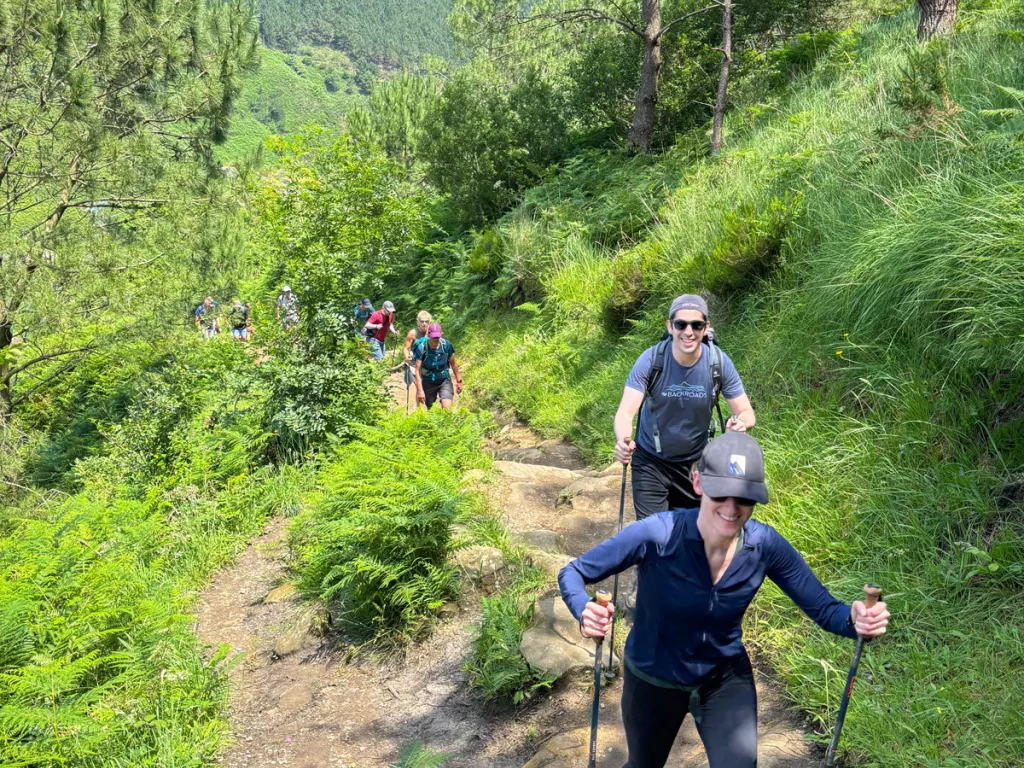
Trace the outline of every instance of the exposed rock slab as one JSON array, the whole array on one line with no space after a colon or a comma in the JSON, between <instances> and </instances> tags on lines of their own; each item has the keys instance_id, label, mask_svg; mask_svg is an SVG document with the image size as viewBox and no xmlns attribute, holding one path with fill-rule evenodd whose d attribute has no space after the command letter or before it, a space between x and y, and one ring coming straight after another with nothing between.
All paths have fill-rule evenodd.
<instances>
[{"instance_id":1,"label":"exposed rock slab","mask_svg":"<svg viewBox=\"0 0 1024 768\"><path fill-rule=\"evenodd\" d=\"M559 596L554 595L538 600L535 607L532 627L524 632L519 651L532 667L558 678L573 672L593 668L595 643L581 636L577 622Z\"/></svg>"},{"instance_id":2,"label":"exposed rock slab","mask_svg":"<svg viewBox=\"0 0 1024 768\"><path fill-rule=\"evenodd\" d=\"M472 579L485 585L493 585L498 578L507 570L508 566L501 552L497 548L479 545L474 545L456 551L453 557L454 562Z\"/></svg>"},{"instance_id":3,"label":"exposed rock slab","mask_svg":"<svg viewBox=\"0 0 1024 768\"><path fill-rule=\"evenodd\" d=\"M534 567L548 574L552 579L556 579L560 570L573 558L568 555L548 552L541 550L534 550L532 549L527 551L527 560Z\"/></svg>"},{"instance_id":4,"label":"exposed rock slab","mask_svg":"<svg viewBox=\"0 0 1024 768\"><path fill-rule=\"evenodd\" d=\"M298 598L298 587L293 583L284 583L273 589L269 592L263 600L264 604L273 604L287 602Z\"/></svg>"},{"instance_id":5,"label":"exposed rock slab","mask_svg":"<svg viewBox=\"0 0 1024 768\"><path fill-rule=\"evenodd\" d=\"M560 553L564 551L565 542L562 536L558 533L554 531L543 529L523 532L515 535L515 540L521 543L528 548L550 553Z\"/></svg>"},{"instance_id":6,"label":"exposed rock slab","mask_svg":"<svg viewBox=\"0 0 1024 768\"><path fill-rule=\"evenodd\" d=\"M319 631L324 623L324 619L318 606L310 606L301 612L283 634L274 640L272 647L273 657L281 658L305 649L313 648L319 644Z\"/></svg>"},{"instance_id":7,"label":"exposed rock slab","mask_svg":"<svg viewBox=\"0 0 1024 768\"><path fill-rule=\"evenodd\" d=\"M560 483L564 486L571 483L581 475L577 472L567 469L550 466L524 464L516 462L499 460L494 462L494 468L507 478L518 481L540 484L556 484Z\"/></svg>"},{"instance_id":8,"label":"exposed rock slab","mask_svg":"<svg viewBox=\"0 0 1024 768\"><path fill-rule=\"evenodd\" d=\"M553 736L543 743L535 756L525 764L524 768L579 768L586 765L589 752L590 728L583 727ZM599 725L597 734L598 764L618 766L626 760L626 752L623 735L621 728Z\"/></svg>"}]
</instances>

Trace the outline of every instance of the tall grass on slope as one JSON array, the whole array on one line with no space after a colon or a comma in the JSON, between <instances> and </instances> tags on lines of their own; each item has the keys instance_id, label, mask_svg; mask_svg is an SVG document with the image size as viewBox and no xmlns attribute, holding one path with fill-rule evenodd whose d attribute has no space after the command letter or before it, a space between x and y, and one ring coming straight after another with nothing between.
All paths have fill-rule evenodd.
<instances>
[{"instance_id":1,"label":"tall grass on slope","mask_svg":"<svg viewBox=\"0 0 1024 768\"><path fill-rule=\"evenodd\" d=\"M447 412L437 409L407 415L397 412L376 427L359 427L357 440L342 447L320 472L321 491L292 527L291 542L297 553L296 565L303 593L333 603L347 629L359 638L391 643L422 634L429 626L438 607L458 596L458 571L448 560L456 545L451 526L473 512L476 501L462 492L462 476L468 469L487 467L489 460L480 447L484 426L479 417L465 412Z\"/></svg>"}]
</instances>

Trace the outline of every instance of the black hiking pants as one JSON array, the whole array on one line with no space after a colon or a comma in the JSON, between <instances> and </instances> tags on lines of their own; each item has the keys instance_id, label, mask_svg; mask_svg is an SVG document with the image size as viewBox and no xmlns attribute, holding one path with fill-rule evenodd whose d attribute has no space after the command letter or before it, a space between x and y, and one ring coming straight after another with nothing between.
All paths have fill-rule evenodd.
<instances>
[{"instance_id":1,"label":"black hiking pants","mask_svg":"<svg viewBox=\"0 0 1024 768\"><path fill-rule=\"evenodd\" d=\"M694 508L699 506L699 498L694 490L690 472L691 462L674 462L663 459L637 446L632 457L632 494L637 519L641 520L652 514L679 508Z\"/></svg>"},{"instance_id":2,"label":"black hiking pants","mask_svg":"<svg viewBox=\"0 0 1024 768\"><path fill-rule=\"evenodd\" d=\"M697 729L706 751L709 768L757 768L757 705L755 684L749 659L745 653L740 657L724 662L701 681L694 692L656 686L640 679L623 664L624 678L621 705L629 757L623 768L664 768L685 716L689 713L695 717Z\"/></svg>"}]
</instances>

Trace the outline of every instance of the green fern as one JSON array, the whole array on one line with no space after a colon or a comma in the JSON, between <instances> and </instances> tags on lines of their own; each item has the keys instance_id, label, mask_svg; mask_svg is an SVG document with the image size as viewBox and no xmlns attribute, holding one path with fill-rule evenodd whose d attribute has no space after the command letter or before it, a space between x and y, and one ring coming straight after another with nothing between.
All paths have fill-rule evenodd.
<instances>
[{"instance_id":1,"label":"green fern","mask_svg":"<svg viewBox=\"0 0 1024 768\"><path fill-rule=\"evenodd\" d=\"M421 742L417 741L407 745L401 750L398 762L391 764L390 768L441 768L454 755L447 753L438 752L424 746Z\"/></svg>"}]
</instances>

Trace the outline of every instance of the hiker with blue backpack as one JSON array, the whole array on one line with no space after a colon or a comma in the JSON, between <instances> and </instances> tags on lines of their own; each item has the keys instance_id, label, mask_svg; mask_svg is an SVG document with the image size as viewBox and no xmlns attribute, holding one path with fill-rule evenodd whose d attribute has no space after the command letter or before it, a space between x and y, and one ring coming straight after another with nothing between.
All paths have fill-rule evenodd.
<instances>
[{"instance_id":1,"label":"hiker with blue backpack","mask_svg":"<svg viewBox=\"0 0 1024 768\"><path fill-rule=\"evenodd\" d=\"M670 509L695 506L698 501L691 478L691 468L709 441L713 427L713 412L718 406L719 393L724 396L732 414L723 429L742 432L754 426L755 415L735 366L710 335L707 303L698 295L682 295L672 302L667 321L667 338L642 353L631 370L614 421L615 459L625 465L632 464L632 494L637 520ZM640 416L634 440L633 421L639 411Z\"/></svg>"},{"instance_id":2,"label":"hiker with blue backpack","mask_svg":"<svg viewBox=\"0 0 1024 768\"><path fill-rule=\"evenodd\" d=\"M423 403L428 410L440 398L441 408L446 410L451 408L455 393L461 394L462 390L461 376L455 356L454 346L444 337L440 324L433 323L428 326L426 337L416 342L413 347L413 356L415 360L415 377L417 403ZM451 373L454 373L455 383L453 388Z\"/></svg>"}]
</instances>

